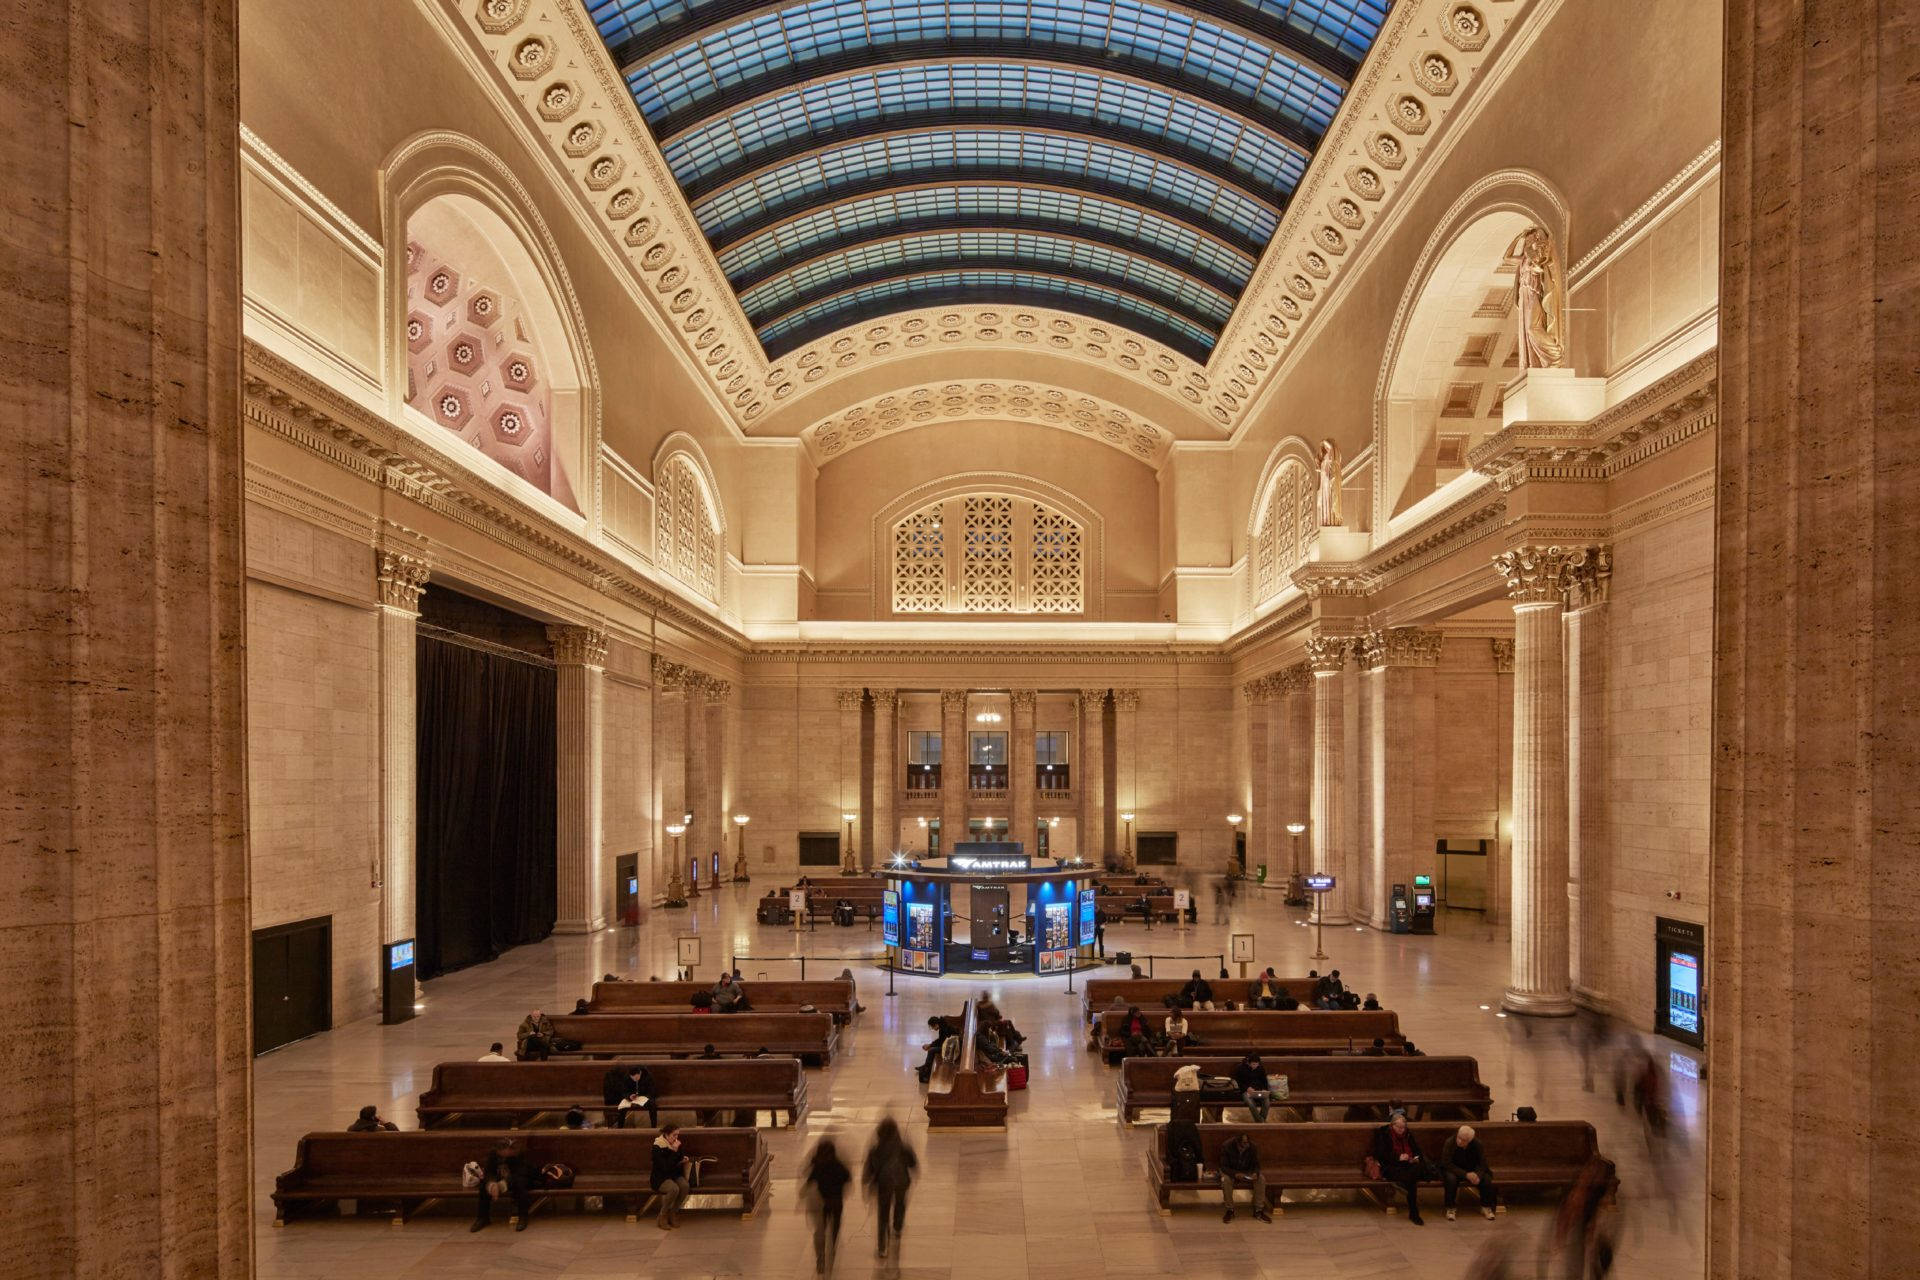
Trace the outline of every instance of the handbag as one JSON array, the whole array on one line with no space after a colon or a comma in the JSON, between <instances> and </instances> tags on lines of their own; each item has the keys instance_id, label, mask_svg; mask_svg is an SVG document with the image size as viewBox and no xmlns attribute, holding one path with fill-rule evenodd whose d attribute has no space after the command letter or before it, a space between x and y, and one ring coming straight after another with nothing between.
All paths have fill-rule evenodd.
<instances>
[{"instance_id":1,"label":"handbag","mask_svg":"<svg viewBox=\"0 0 1920 1280\"><path fill-rule=\"evenodd\" d=\"M571 1188L577 1175L571 1166L558 1162L551 1162L541 1167L540 1174L542 1185L548 1188L559 1189Z\"/></svg>"},{"instance_id":2,"label":"handbag","mask_svg":"<svg viewBox=\"0 0 1920 1280\"><path fill-rule=\"evenodd\" d=\"M1364 1176L1370 1180L1382 1180L1383 1176L1382 1169L1378 1161L1373 1155L1369 1154L1362 1160L1362 1168Z\"/></svg>"},{"instance_id":3,"label":"handbag","mask_svg":"<svg viewBox=\"0 0 1920 1280\"><path fill-rule=\"evenodd\" d=\"M1277 1082L1270 1079L1270 1093L1274 1099L1284 1102L1289 1099L1289 1083L1287 1075L1282 1075L1277 1078Z\"/></svg>"},{"instance_id":4,"label":"handbag","mask_svg":"<svg viewBox=\"0 0 1920 1280\"><path fill-rule=\"evenodd\" d=\"M484 1171L481 1165L475 1161L468 1161L462 1168L462 1187L471 1190L480 1186L484 1179Z\"/></svg>"},{"instance_id":5,"label":"handbag","mask_svg":"<svg viewBox=\"0 0 1920 1280\"><path fill-rule=\"evenodd\" d=\"M1016 1091L1025 1090L1028 1086L1028 1068L1023 1065L1015 1065L1008 1068L1006 1074L1006 1083L1009 1091Z\"/></svg>"}]
</instances>

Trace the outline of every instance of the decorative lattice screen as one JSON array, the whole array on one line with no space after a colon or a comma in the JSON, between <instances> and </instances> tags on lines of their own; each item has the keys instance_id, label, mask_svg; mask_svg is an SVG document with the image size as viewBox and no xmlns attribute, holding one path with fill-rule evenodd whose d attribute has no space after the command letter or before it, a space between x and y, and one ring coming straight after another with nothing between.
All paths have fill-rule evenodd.
<instances>
[{"instance_id":1,"label":"decorative lattice screen","mask_svg":"<svg viewBox=\"0 0 1920 1280\"><path fill-rule=\"evenodd\" d=\"M682 582L710 600L718 600L719 564L719 541L717 524L693 464L682 455L671 458L656 479L656 563Z\"/></svg>"},{"instance_id":2,"label":"decorative lattice screen","mask_svg":"<svg viewBox=\"0 0 1920 1280\"><path fill-rule=\"evenodd\" d=\"M892 528L892 608L895 613L959 612L1083 614L1086 610L1087 545L1083 525L1065 513L1021 497L988 493L943 498L900 519Z\"/></svg>"},{"instance_id":3,"label":"decorative lattice screen","mask_svg":"<svg viewBox=\"0 0 1920 1280\"><path fill-rule=\"evenodd\" d=\"M1305 561L1317 530L1317 493L1311 473L1297 460L1284 463L1271 491L1254 539L1253 602L1261 603L1290 585L1292 571Z\"/></svg>"}]
</instances>

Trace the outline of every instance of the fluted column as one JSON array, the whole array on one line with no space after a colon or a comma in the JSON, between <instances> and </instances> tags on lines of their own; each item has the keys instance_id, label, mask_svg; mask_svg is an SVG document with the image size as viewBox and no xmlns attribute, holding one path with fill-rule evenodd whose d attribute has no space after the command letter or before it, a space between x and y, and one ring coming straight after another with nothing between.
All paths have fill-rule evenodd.
<instances>
[{"instance_id":1,"label":"fluted column","mask_svg":"<svg viewBox=\"0 0 1920 1280\"><path fill-rule=\"evenodd\" d=\"M1277 825L1269 801L1268 781L1273 772L1272 759L1274 748L1270 726L1276 677L1268 676L1242 684L1242 693L1247 703L1248 733L1249 806L1246 814L1249 827L1247 870L1263 862L1277 868L1274 853L1281 847L1274 834Z\"/></svg>"},{"instance_id":2,"label":"fluted column","mask_svg":"<svg viewBox=\"0 0 1920 1280\"><path fill-rule=\"evenodd\" d=\"M1015 690L1011 692L1010 743L1009 756L1011 815L1011 839L1021 842L1030 852L1035 849L1037 840L1037 796L1035 726L1037 695L1033 690Z\"/></svg>"},{"instance_id":3,"label":"fluted column","mask_svg":"<svg viewBox=\"0 0 1920 1280\"><path fill-rule=\"evenodd\" d=\"M1496 808L1493 856L1487 878L1485 920L1490 924L1507 922L1510 915L1512 855L1513 773L1513 702L1515 651L1514 641L1509 638L1494 638L1490 642L1495 673L1496 694L1494 710L1496 779Z\"/></svg>"},{"instance_id":4,"label":"fluted column","mask_svg":"<svg viewBox=\"0 0 1920 1280\"><path fill-rule=\"evenodd\" d=\"M1138 714L1140 697L1137 690L1117 689L1113 691L1114 713L1115 792L1113 804L1115 814L1139 810L1140 806L1138 787ZM1123 820L1121 834L1123 868L1130 871L1136 867L1139 824L1136 819L1129 837Z\"/></svg>"},{"instance_id":5,"label":"fluted column","mask_svg":"<svg viewBox=\"0 0 1920 1280\"><path fill-rule=\"evenodd\" d=\"M1608 800L1608 711L1607 638L1611 551L1603 545L1582 556L1572 572L1570 607L1564 618L1567 671L1569 814L1569 904L1573 922L1570 951L1570 974L1574 999L1584 1006L1605 1010L1610 997L1612 848Z\"/></svg>"},{"instance_id":6,"label":"fluted column","mask_svg":"<svg viewBox=\"0 0 1920 1280\"><path fill-rule=\"evenodd\" d=\"M1510 977L1502 1006L1514 1012L1554 1016L1572 1013L1569 960L1566 719L1562 625L1563 597L1569 563L1575 549L1557 546L1525 546L1495 557L1495 569L1506 581L1515 612L1515 671L1513 749L1513 845Z\"/></svg>"},{"instance_id":7,"label":"fluted column","mask_svg":"<svg viewBox=\"0 0 1920 1280\"><path fill-rule=\"evenodd\" d=\"M1335 875L1335 889L1314 896L1317 919L1326 924L1345 925L1349 918L1343 817L1345 806L1342 760L1344 752L1344 709L1342 695L1342 675L1352 641L1341 637L1315 637L1307 642L1307 662L1313 674L1313 748L1310 826L1312 873Z\"/></svg>"},{"instance_id":8,"label":"fluted column","mask_svg":"<svg viewBox=\"0 0 1920 1280\"><path fill-rule=\"evenodd\" d=\"M654 861L654 889L657 897L669 900L686 889L685 836L676 841L665 829L680 822L687 807L687 702L690 696L689 683L695 674L683 665L655 656L653 664L654 692L654 840L658 855Z\"/></svg>"},{"instance_id":9,"label":"fluted column","mask_svg":"<svg viewBox=\"0 0 1920 1280\"><path fill-rule=\"evenodd\" d=\"M1102 863L1112 849L1112 809L1107 801L1105 781L1105 708L1107 693L1106 689L1082 689L1078 696L1079 722L1077 756L1073 764L1074 785L1078 793L1079 819L1079 855L1096 864Z\"/></svg>"},{"instance_id":10,"label":"fluted column","mask_svg":"<svg viewBox=\"0 0 1920 1280\"><path fill-rule=\"evenodd\" d=\"M710 813L713 770L708 741L708 723L705 713L707 676L696 671L688 671L683 677L682 721L685 747L684 766L684 801L682 811L669 815L669 822L685 821L686 829L680 841L676 873L683 877L690 893L697 894L708 877L704 855L711 830ZM696 858L702 863L701 875L693 876L690 865Z\"/></svg>"},{"instance_id":11,"label":"fluted column","mask_svg":"<svg viewBox=\"0 0 1920 1280\"><path fill-rule=\"evenodd\" d=\"M726 876L731 864L725 853L729 826L725 807L727 743L726 712L732 689L730 681L703 675L691 700L692 711L702 722L701 743L705 766L700 779L701 785L690 801L695 816L687 848L702 859L702 874L711 884L713 853L721 853L722 878Z\"/></svg>"},{"instance_id":12,"label":"fluted column","mask_svg":"<svg viewBox=\"0 0 1920 1280\"><path fill-rule=\"evenodd\" d=\"M590 627L555 625L547 628L554 652L556 672L556 933L591 933L606 926L606 873L603 863L602 777L604 726L604 673L608 644L606 633Z\"/></svg>"},{"instance_id":13,"label":"fluted column","mask_svg":"<svg viewBox=\"0 0 1920 1280\"><path fill-rule=\"evenodd\" d=\"M431 568L421 556L390 550L376 552L379 595L380 844L374 878L382 893L381 943L400 941L414 937L417 803L416 702L416 652L419 603Z\"/></svg>"},{"instance_id":14,"label":"fluted column","mask_svg":"<svg viewBox=\"0 0 1920 1280\"><path fill-rule=\"evenodd\" d=\"M968 691L949 689L941 692L941 853L950 856L956 842L967 839L967 826L969 765L966 718Z\"/></svg>"},{"instance_id":15,"label":"fluted column","mask_svg":"<svg viewBox=\"0 0 1920 1280\"><path fill-rule=\"evenodd\" d=\"M1433 848L1434 671L1439 662L1443 637L1439 631L1400 627L1370 633L1361 641L1360 654L1373 713L1368 719L1371 799L1366 850L1370 867L1368 921L1376 929L1391 928L1391 886L1396 883L1410 886L1417 867L1431 864Z\"/></svg>"},{"instance_id":16,"label":"fluted column","mask_svg":"<svg viewBox=\"0 0 1920 1280\"><path fill-rule=\"evenodd\" d=\"M1310 668L1302 662L1280 673L1281 748L1274 752L1276 767L1271 791L1278 822L1277 839L1284 840L1285 853L1279 865L1289 874L1306 874L1310 858L1306 835L1296 836L1285 829L1291 823L1310 823L1313 763L1314 681Z\"/></svg>"},{"instance_id":17,"label":"fluted column","mask_svg":"<svg viewBox=\"0 0 1920 1280\"><path fill-rule=\"evenodd\" d=\"M896 690L869 690L873 705L873 754L871 787L873 816L870 866L886 861L899 845L898 797L904 769L898 735L900 701Z\"/></svg>"},{"instance_id":18,"label":"fluted column","mask_svg":"<svg viewBox=\"0 0 1920 1280\"><path fill-rule=\"evenodd\" d=\"M839 732L838 737L840 810L833 816L844 841L850 841L842 850L842 867L858 866L860 842L867 825L861 802L863 790L862 769L862 716L865 692L861 689L841 689L836 691L836 704L839 714ZM844 814L856 814L850 833Z\"/></svg>"},{"instance_id":19,"label":"fluted column","mask_svg":"<svg viewBox=\"0 0 1920 1280\"><path fill-rule=\"evenodd\" d=\"M13 1276L233 1280L250 1274L251 1232L245 658L246 596L242 533L236 3L232 0L176 0L164 5L75 0L59 5L10 5L1 95L7 131L6 216L0 255L9 355L0 365L0 411L11 453L6 471L5 624L0 630L5 890L0 896L0 947L10 1028L0 1146ZM357 974L372 957L369 937L352 956Z\"/></svg>"}]
</instances>

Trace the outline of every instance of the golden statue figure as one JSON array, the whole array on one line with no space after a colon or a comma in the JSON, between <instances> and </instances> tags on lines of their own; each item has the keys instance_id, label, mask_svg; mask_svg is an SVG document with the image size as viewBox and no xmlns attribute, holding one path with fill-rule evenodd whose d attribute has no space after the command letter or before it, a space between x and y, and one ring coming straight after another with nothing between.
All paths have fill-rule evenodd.
<instances>
[{"instance_id":1,"label":"golden statue figure","mask_svg":"<svg viewBox=\"0 0 1920 1280\"><path fill-rule=\"evenodd\" d=\"M1517 305L1519 367L1522 369L1562 367L1566 355L1561 319L1564 303L1563 283L1550 236L1540 227L1532 226L1515 238L1506 251L1509 258L1517 258L1515 293Z\"/></svg>"},{"instance_id":2,"label":"golden statue figure","mask_svg":"<svg viewBox=\"0 0 1920 1280\"><path fill-rule=\"evenodd\" d=\"M1330 439L1323 439L1320 451L1318 476L1317 522L1320 527L1343 527L1341 492L1341 462L1337 445Z\"/></svg>"}]
</instances>

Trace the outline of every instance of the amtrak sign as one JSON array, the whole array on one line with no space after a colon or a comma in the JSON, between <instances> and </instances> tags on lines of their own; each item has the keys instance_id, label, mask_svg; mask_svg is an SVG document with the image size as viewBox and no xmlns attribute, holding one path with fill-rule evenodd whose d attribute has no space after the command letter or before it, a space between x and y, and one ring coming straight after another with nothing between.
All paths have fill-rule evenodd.
<instances>
[{"instance_id":1,"label":"amtrak sign","mask_svg":"<svg viewBox=\"0 0 1920 1280\"><path fill-rule=\"evenodd\" d=\"M948 862L953 869L971 872L993 872L1024 871L1030 869L1030 860L1024 856L963 854L951 857Z\"/></svg>"}]
</instances>

